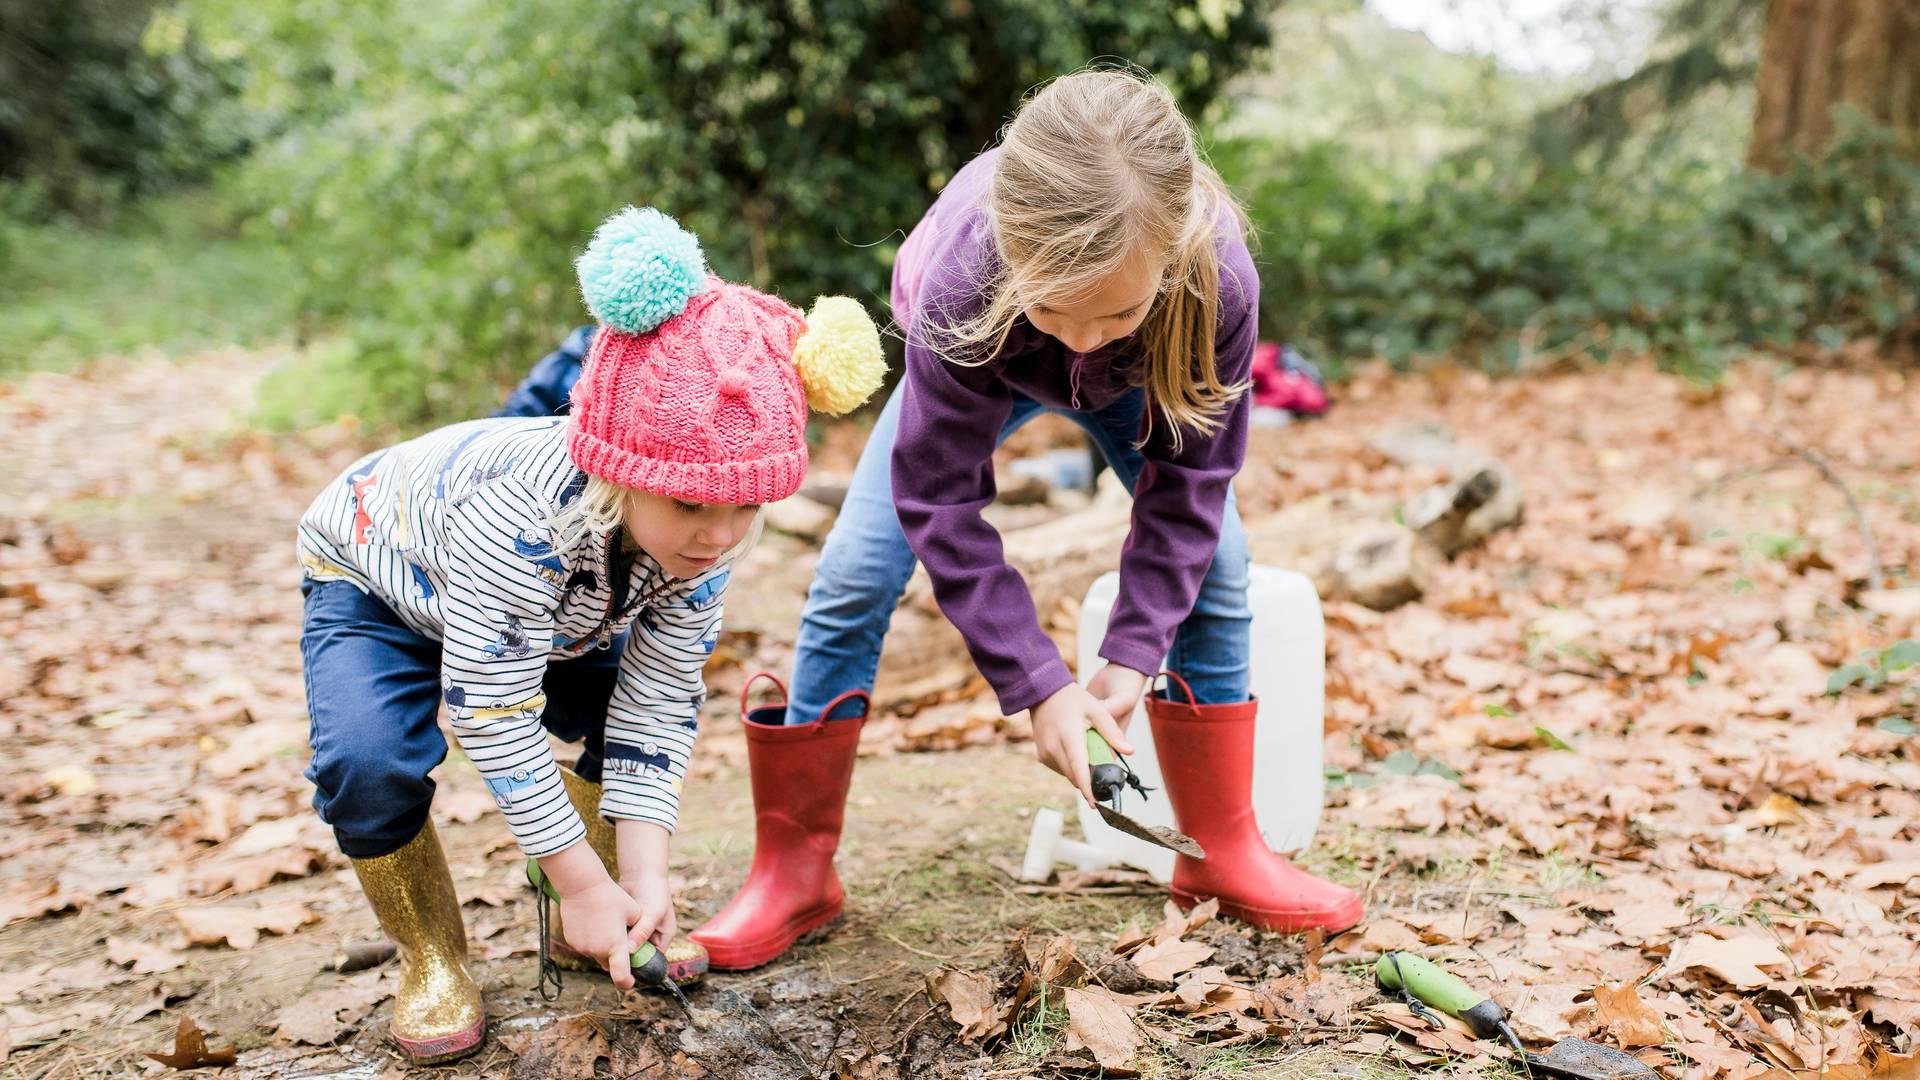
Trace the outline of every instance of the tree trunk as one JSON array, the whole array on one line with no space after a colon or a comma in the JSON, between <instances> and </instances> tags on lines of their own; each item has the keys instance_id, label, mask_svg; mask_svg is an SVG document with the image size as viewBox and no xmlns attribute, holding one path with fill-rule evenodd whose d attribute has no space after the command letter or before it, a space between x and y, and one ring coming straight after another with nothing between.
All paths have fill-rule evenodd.
<instances>
[{"instance_id":1,"label":"tree trunk","mask_svg":"<svg viewBox=\"0 0 1920 1080\"><path fill-rule=\"evenodd\" d=\"M1777 172L1796 156L1818 157L1825 151L1835 131L1834 107L1845 104L1897 131L1910 149L1920 149L1920 0L1771 0L1759 70L1754 126L1748 154L1749 165Z\"/></svg>"}]
</instances>

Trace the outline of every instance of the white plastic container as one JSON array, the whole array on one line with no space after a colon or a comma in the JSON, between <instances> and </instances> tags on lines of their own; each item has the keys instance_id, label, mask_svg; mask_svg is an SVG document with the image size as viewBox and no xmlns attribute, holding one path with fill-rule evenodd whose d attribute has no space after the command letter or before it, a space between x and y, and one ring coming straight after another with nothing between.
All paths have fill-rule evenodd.
<instances>
[{"instance_id":1,"label":"white plastic container","mask_svg":"<svg viewBox=\"0 0 1920 1080\"><path fill-rule=\"evenodd\" d=\"M1260 703L1255 739L1253 798L1256 819L1269 848L1286 853L1309 846L1323 810L1324 625L1320 602L1310 579L1297 573L1254 564L1250 578L1252 691ZM1165 793L1144 701L1126 730L1136 753L1127 760L1152 792L1144 799L1129 788L1121 800L1124 813L1146 824L1174 826L1174 815ZM1113 830L1083 803L1078 806L1080 823L1088 842L1113 852L1119 861L1139 868L1163 883L1171 878L1175 853ZM1078 631L1078 671L1084 684L1105 663L1097 654L1118 592L1119 575L1110 571L1092 584L1083 603Z\"/></svg>"}]
</instances>

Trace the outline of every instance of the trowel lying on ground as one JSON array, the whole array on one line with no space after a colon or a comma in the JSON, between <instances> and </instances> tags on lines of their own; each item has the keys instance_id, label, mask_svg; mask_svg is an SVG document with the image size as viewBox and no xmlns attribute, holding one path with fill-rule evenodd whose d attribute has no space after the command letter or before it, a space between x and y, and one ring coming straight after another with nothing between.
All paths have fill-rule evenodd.
<instances>
[{"instance_id":1,"label":"trowel lying on ground","mask_svg":"<svg viewBox=\"0 0 1920 1080\"><path fill-rule=\"evenodd\" d=\"M1143 824L1120 812L1122 791L1130 786L1144 798L1148 790L1136 774L1117 756L1108 742L1096 729L1088 728L1086 734L1086 747L1091 776L1091 785L1099 814L1108 825L1126 834L1196 859L1204 859L1207 853L1193 838L1170 828Z\"/></svg>"},{"instance_id":2,"label":"trowel lying on ground","mask_svg":"<svg viewBox=\"0 0 1920 1080\"><path fill-rule=\"evenodd\" d=\"M1508 1022L1505 1011L1490 997L1479 994L1458 977L1422 957L1406 952L1387 952L1379 958L1374 972L1381 988L1397 993L1416 1014L1437 1027L1442 1023L1425 1008L1430 1005L1466 1023L1478 1039L1505 1039L1530 1072L1575 1080L1659 1080L1659 1074L1624 1051L1577 1038L1560 1039L1545 1055L1527 1052Z\"/></svg>"}]
</instances>

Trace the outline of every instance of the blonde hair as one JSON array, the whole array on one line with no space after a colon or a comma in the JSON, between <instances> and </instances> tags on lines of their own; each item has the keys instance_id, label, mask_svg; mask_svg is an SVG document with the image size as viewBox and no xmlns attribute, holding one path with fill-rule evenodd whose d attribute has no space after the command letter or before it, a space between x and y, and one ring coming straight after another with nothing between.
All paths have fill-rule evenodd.
<instances>
[{"instance_id":1,"label":"blonde hair","mask_svg":"<svg viewBox=\"0 0 1920 1080\"><path fill-rule=\"evenodd\" d=\"M570 547L589 533L603 535L624 527L625 514L631 500L638 492L593 474L586 474L586 483L580 495L549 518L547 525L555 532L554 545L560 551ZM756 514L752 525L742 540L718 559L717 564L729 564L744 556L757 544L763 534L765 517L763 512Z\"/></svg>"},{"instance_id":2,"label":"blonde hair","mask_svg":"<svg viewBox=\"0 0 1920 1080\"><path fill-rule=\"evenodd\" d=\"M1134 70L1088 69L1052 80L1028 96L1004 130L987 208L998 258L984 287L984 307L970 316L928 327L945 353L961 364L983 364L1002 348L1016 320L1028 307L1071 302L1142 254L1164 267L1159 292L1141 329L1145 388L1153 408L1168 420L1176 450L1186 430L1210 436L1247 384L1227 385L1219 377L1214 346L1220 306L1222 264L1214 242L1220 214L1229 213L1244 233L1247 220L1215 171L1202 158L1192 128L1166 88Z\"/></svg>"}]
</instances>

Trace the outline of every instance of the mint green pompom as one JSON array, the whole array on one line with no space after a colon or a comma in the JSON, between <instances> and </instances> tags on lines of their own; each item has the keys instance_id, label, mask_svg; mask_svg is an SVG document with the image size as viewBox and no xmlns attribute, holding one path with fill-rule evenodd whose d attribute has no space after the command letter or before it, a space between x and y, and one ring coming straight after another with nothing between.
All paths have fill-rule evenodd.
<instances>
[{"instance_id":1,"label":"mint green pompom","mask_svg":"<svg viewBox=\"0 0 1920 1080\"><path fill-rule=\"evenodd\" d=\"M707 273L698 239L658 209L628 207L601 224L576 266L584 301L595 317L605 325L630 334L645 334L684 310L690 298L704 291Z\"/></svg>"}]
</instances>

